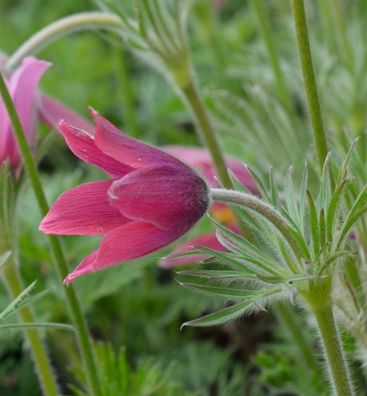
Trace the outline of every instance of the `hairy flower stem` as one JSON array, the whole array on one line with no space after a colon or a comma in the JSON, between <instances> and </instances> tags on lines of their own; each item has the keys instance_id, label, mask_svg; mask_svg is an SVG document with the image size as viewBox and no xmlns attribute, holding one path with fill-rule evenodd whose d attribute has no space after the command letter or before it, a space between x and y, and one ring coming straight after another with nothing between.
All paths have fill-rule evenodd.
<instances>
[{"instance_id":1,"label":"hairy flower stem","mask_svg":"<svg viewBox=\"0 0 367 396\"><path fill-rule=\"evenodd\" d=\"M47 351L38 330L34 329L23 330L29 345L31 354L42 390L42 394L46 396L56 396L59 394L58 387L51 363L48 357ZM7 263L3 269L3 278L10 297L14 300L23 290L23 288L21 279L15 263L10 257ZM31 324L35 322L32 311L28 306L19 311L19 318L23 324Z\"/></svg>"},{"instance_id":2,"label":"hairy flower stem","mask_svg":"<svg viewBox=\"0 0 367 396\"><path fill-rule=\"evenodd\" d=\"M326 359L331 376L331 382L338 396L349 396L354 395L349 373L344 357L342 346L339 338L332 310L331 289L333 278L329 277L321 281L310 283L307 289L300 290L316 319L325 351ZM274 225L288 242L290 246L297 256L302 257L302 253L305 253L293 233L287 221L276 211L269 205L257 198L251 195L231 190L215 189L211 189L210 195L212 200L240 206L253 211L264 217Z\"/></svg>"},{"instance_id":3,"label":"hairy flower stem","mask_svg":"<svg viewBox=\"0 0 367 396\"><path fill-rule=\"evenodd\" d=\"M9 116L26 171L29 177L41 214L45 216L49 209L46 198L32 153L28 143L18 115L11 98L3 77L0 72L0 92ZM96 396L100 395L100 388L93 348L88 330L77 296L73 286L64 287L66 298L73 320L77 336L82 359L85 367L90 390L89 394ZM58 238L52 235L48 235L48 238L51 250L61 283L68 273L68 268Z\"/></svg>"},{"instance_id":4,"label":"hairy flower stem","mask_svg":"<svg viewBox=\"0 0 367 396\"><path fill-rule=\"evenodd\" d=\"M263 0L252 0L252 4L255 11L258 22L259 28L267 49L270 61L276 81L276 85L279 97L282 101L284 105L288 110L293 110L292 101L289 94L287 87L285 83L284 75L281 68L277 50L273 38L273 36L266 13L266 11Z\"/></svg>"},{"instance_id":5,"label":"hairy flower stem","mask_svg":"<svg viewBox=\"0 0 367 396\"><path fill-rule=\"evenodd\" d=\"M2 277L10 298L14 300L24 289L18 265L16 239L14 236L15 232L15 222L14 217L16 202L16 188L13 175L9 163L3 163L0 168L0 257L8 256L2 265L1 272ZM53 368L48 356L46 347L38 330L34 329L24 330L24 335L29 348L41 389L44 396L56 396L59 394L56 376L54 375ZM35 321L31 306L26 306L17 312L22 325L32 325Z\"/></svg>"},{"instance_id":6,"label":"hairy flower stem","mask_svg":"<svg viewBox=\"0 0 367 396\"><path fill-rule=\"evenodd\" d=\"M229 176L226 164L216 136L215 131L204 104L200 96L193 77L183 86L178 87L194 116L201 139L205 146L209 151L211 155L219 177L220 181L225 188L233 188L232 182Z\"/></svg>"},{"instance_id":7,"label":"hairy flower stem","mask_svg":"<svg viewBox=\"0 0 367 396\"><path fill-rule=\"evenodd\" d=\"M283 236L293 251L297 258L301 258L303 254L307 255L307 251L304 251L301 240L298 240L291 226L284 217L269 205L253 195L231 190L219 189L213 188L210 192L211 198L215 201L223 202L229 204L237 205L253 211L261 215L273 224Z\"/></svg>"},{"instance_id":8,"label":"hairy flower stem","mask_svg":"<svg viewBox=\"0 0 367 396\"><path fill-rule=\"evenodd\" d=\"M324 162L328 151L327 144L318 92L314 72L309 40L308 30L305 12L304 1L302 0L291 0L292 4L294 22L295 26L298 50L303 77L309 113L313 135L319 163L321 170L323 169Z\"/></svg>"},{"instance_id":9,"label":"hairy flower stem","mask_svg":"<svg viewBox=\"0 0 367 396\"><path fill-rule=\"evenodd\" d=\"M341 396L353 396L354 394L348 367L345 358L341 342L336 325L331 304L320 308L316 305L311 305L311 308L315 317L327 360L330 377L336 395Z\"/></svg>"},{"instance_id":10,"label":"hairy flower stem","mask_svg":"<svg viewBox=\"0 0 367 396\"><path fill-rule=\"evenodd\" d=\"M84 30L101 28L102 29L115 30L122 27L121 19L115 14L103 12L84 12L65 17L54 22L44 28L31 37L19 47L15 53L9 58L5 65L5 70L10 73L25 57L30 55L35 54L51 42L56 40L68 34Z\"/></svg>"}]
</instances>

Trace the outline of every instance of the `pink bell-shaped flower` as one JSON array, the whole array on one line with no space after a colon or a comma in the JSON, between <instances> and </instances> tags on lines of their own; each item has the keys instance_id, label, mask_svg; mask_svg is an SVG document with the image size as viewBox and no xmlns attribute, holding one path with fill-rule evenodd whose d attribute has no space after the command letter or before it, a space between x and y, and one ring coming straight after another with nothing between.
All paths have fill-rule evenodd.
<instances>
[{"instance_id":1,"label":"pink bell-shaped flower","mask_svg":"<svg viewBox=\"0 0 367 396\"><path fill-rule=\"evenodd\" d=\"M112 179L82 184L63 193L57 200L41 223L40 230L46 233L65 235L104 235L98 250L88 255L64 281L69 283L79 276L146 255L169 244L187 232L205 213L209 205L209 189L205 181L189 166L167 153L123 134L114 126L96 112L91 111L96 127L93 135L81 129L76 128L65 122L60 122L60 129L69 147L74 154L86 162L97 166L110 175Z\"/></svg>"}]
</instances>

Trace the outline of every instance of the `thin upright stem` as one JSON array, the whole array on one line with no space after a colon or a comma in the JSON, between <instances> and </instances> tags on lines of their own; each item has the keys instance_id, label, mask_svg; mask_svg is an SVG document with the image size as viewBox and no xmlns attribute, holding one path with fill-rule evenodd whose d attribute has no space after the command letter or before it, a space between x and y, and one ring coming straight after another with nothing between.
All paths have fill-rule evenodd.
<instances>
[{"instance_id":1,"label":"thin upright stem","mask_svg":"<svg viewBox=\"0 0 367 396\"><path fill-rule=\"evenodd\" d=\"M17 67L26 56L35 54L48 44L68 34L84 30L101 28L100 29L116 30L124 26L120 17L112 13L100 12L85 12L68 16L58 20L50 24L32 36L18 48L16 52L9 58L5 65L5 71L10 72Z\"/></svg>"},{"instance_id":2,"label":"thin upright stem","mask_svg":"<svg viewBox=\"0 0 367 396\"><path fill-rule=\"evenodd\" d=\"M37 329L29 329L23 331L29 344L31 354L42 390L43 395L48 396L56 396L59 394L58 387L51 363L48 356L46 348ZM11 298L15 299L23 290L22 282L14 261L10 257L2 272L5 284L5 285ZM31 324L35 322L32 311L29 307L25 307L19 311L19 316L23 324Z\"/></svg>"},{"instance_id":3,"label":"thin upright stem","mask_svg":"<svg viewBox=\"0 0 367 396\"><path fill-rule=\"evenodd\" d=\"M351 396L355 395L351 382L348 366L346 362L340 339L336 325L332 308L330 305L321 309L314 308L313 311L318 327L325 352L333 386L337 396Z\"/></svg>"},{"instance_id":4,"label":"thin upright stem","mask_svg":"<svg viewBox=\"0 0 367 396\"><path fill-rule=\"evenodd\" d=\"M252 0L253 7L255 11L258 22L259 27L265 43L275 78L278 94L284 105L290 110L292 110L292 102L286 85L284 75L280 63L278 54L271 30L269 22L264 5L264 0Z\"/></svg>"},{"instance_id":5,"label":"thin upright stem","mask_svg":"<svg viewBox=\"0 0 367 396\"><path fill-rule=\"evenodd\" d=\"M46 198L37 169L32 153L27 141L25 133L3 77L0 72L0 92L9 116L26 171L36 198L41 213L44 217L49 209ZM74 323L82 358L86 372L91 395L96 396L100 395L100 388L93 348L87 326L77 297L73 286L64 287L66 298ZM51 250L61 283L68 273L68 268L58 238L52 235L48 235L48 238Z\"/></svg>"},{"instance_id":6,"label":"thin upright stem","mask_svg":"<svg viewBox=\"0 0 367 396\"><path fill-rule=\"evenodd\" d=\"M308 30L305 12L304 1L302 0L291 0L292 4L294 22L296 33L296 38L303 77L308 107L313 135L320 167L322 169L328 150L326 137L319 98L314 71L310 47Z\"/></svg>"},{"instance_id":7,"label":"thin upright stem","mask_svg":"<svg viewBox=\"0 0 367 396\"><path fill-rule=\"evenodd\" d=\"M225 188L233 188L232 182L229 176L227 166L225 162L223 154L221 150L211 121L201 97L200 96L193 78L192 77L187 84L179 88L183 96L194 116L200 137L204 145L209 151L212 157L220 181Z\"/></svg>"}]
</instances>

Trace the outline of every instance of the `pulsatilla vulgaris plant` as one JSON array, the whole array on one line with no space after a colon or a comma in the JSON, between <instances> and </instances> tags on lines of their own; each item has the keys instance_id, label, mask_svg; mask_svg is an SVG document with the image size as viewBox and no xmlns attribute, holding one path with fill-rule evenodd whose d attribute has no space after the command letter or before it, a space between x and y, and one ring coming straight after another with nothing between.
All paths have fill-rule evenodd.
<instances>
[{"instance_id":1,"label":"pulsatilla vulgaris plant","mask_svg":"<svg viewBox=\"0 0 367 396\"><path fill-rule=\"evenodd\" d=\"M301 186L296 192L290 171L285 194L280 195L274 184L272 172L270 174L268 188L254 175L262 194L261 199L247 193L233 177L237 191L232 190L212 189L211 196L213 200L240 207L240 217L247 226L243 235L233 232L212 218L219 242L226 248L228 252L221 252L198 246L194 252L207 255L204 268L196 270L185 270L178 272L178 281L189 289L230 299L233 303L223 309L183 324L194 326L209 326L219 324L236 318L245 313L260 310L278 301L290 300L294 304L304 305L314 314L332 375L337 377L344 390L348 390L349 375L335 324L333 311L335 288L338 278L347 271L356 254L351 228L366 213L367 187L362 190L349 208L345 203L349 201L351 180L348 174L348 166L354 150L354 144L338 172L332 167L329 154L325 160L320 187L316 195L308 189L308 171L305 165Z\"/></svg>"},{"instance_id":2,"label":"pulsatilla vulgaris plant","mask_svg":"<svg viewBox=\"0 0 367 396\"><path fill-rule=\"evenodd\" d=\"M204 268L179 271L179 281L189 289L228 298L232 304L219 311L186 323L193 326L206 326L224 323L248 312L260 310L277 303L278 309L286 301L303 306L314 316L322 342L333 388L338 396L353 395L353 389L334 315L353 299L358 312L367 309L359 294L362 289L360 263L365 263L365 243L366 227L361 219L366 210L367 192L365 170L366 150L361 156L358 170L351 165L356 153L353 144L339 170L330 160L329 141L342 140L339 136L327 137L322 114L310 48L304 1L291 0L296 38L306 101L299 106L297 100L302 101L302 95L295 86L290 90L279 60L264 2L251 1L267 49L276 86L275 105L265 106L263 101L247 106L254 99L240 88L246 79L229 84L224 99L241 97L241 110L218 102L213 106L222 122L214 123L201 93L194 70L188 36L188 13L192 1L166 0L100 0L105 12L82 13L64 18L43 29L28 40L6 60L0 62L6 79L0 75L0 116L7 115L5 139L0 140L0 160L9 162L14 174L21 163L28 175L44 220L40 227L48 236L59 277L69 283L79 276L146 255L171 243L193 228L208 210L216 217L215 205L235 206L228 223L212 218L220 248L198 246L195 253L205 257ZM79 158L104 170L112 179L82 184L62 194L50 210L29 144L33 135L23 119L23 112L7 81L23 59L63 35L88 28L109 29L133 51L155 66L169 82L191 112L200 139L208 156L210 175L199 175L170 150L172 155L122 134L99 114L93 113L96 129L84 122L71 122L69 111L60 110L58 102L46 97L49 107L43 118L53 123L65 118L60 124L67 144ZM239 175L230 175L228 157L221 149L218 135L226 114L229 119L229 130L232 134L248 126L251 138L243 139L247 151L254 151L253 160L260 158L259 170L269 160L283 169L314 149L315 159L311 155L313 183L309 183L306 166L300 187L295 187L291 175L277 184L271 172L268 184L252 173L259 187L247 192ZM93 349L74 285L63 288L74 324L88 383L87 392L94 396L103 394ZM58 239L54 236L67 234L103 235L99 249L87 256L71 274ZM33 354L45 395L57 395L58 389L46 352L37 338L33 338ZM343 57L353 76L353 61L349 55L346 31L337 1L333 1L338 16L329 15L326 2L322 2L325 20L336 19L345 53ZM12 191L8 190L9 164L4 162L0 176L1 196L14 207ZM307 107L313 142L303 134ZM1 246L0 255L8 259L7 250L15 247ZM34 322L30 311L22 320L30 325ZM134 98L129 97L130 115L134 115ZM232 78L229 74L221 78L226 86ZM357 183L348 173L359 173ZM268 150L258 149L259 140ZM289 149L293 151L293 156L283 155ZM235 60L228 51L231 67ZM6 226L11 222L10 215L6 217ZM276 123L276 134L271 131ZM283 156L281 163L275 159Z\"/></svg>"}]
</instances>

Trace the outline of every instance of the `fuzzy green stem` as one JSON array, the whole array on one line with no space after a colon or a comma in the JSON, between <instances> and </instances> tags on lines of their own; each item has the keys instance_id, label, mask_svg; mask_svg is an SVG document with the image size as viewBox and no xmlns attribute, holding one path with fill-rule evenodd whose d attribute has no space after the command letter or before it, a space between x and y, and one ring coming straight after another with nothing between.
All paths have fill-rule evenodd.
<instances>
[{"instance_id":1,"label":"fuzzy green stem","mask_svg":"<svg viewBox=\"0 0 367 396\"><path fill-rule=\"evenodd\" d=\"M45 216L49 209L47 201L32 153L28 143L18 115L11 98L3 77L0 72L0 92L9 116L26 171L29 177L41 214ZM91 395L96 396L101 395L95 360L93 347L85 320L73 286L64 287L66 298L74 323L82 358L86 372ZM52 235L48 235L48 239L56 266L60 281L61 283L68 273L68 268L58 238Z\"/></svg>"},{"instance_id":2,"label":"fuzzy green stem","mask_svg":"<svg viewBox=\"0 0 367 396\"><path fill-rule=\"evenodd\" d=\"M9 58L5 66L5 71L10 72L16 68L19 63L27 56L35 54L48 44L68 34L89 29L102 29L117 30L123 26L121 18L114 14L103 12L84 12L65 17L54 22L44 28L31 37L19 47L15 53Z\"/></svg>"},{"instance_id":3,"label":"fuzzy green stem","mask_svg":"<svg viewBox=\"0 0 367 396\"><path fill-rule=\"evenodd\" d=\"M215 131L204 104L200 96L193 77L183 86L179 86L180 91L194 116L201 139L204 145L209 151L212 157L220 181L225 188L233 188L232 182L229 176L227 167L215 133Z\"/></svg>"},{"instance_id":4,"label":"fuzzy green stem","mask_svg":"<svg viewBox=\"0 0 367 396\"><path fill-rule=\"evenodd\" d=\"M261 215L273 224L283 236L299 260L304 254L308 259L309 253L304 245L304 241L297 237L295 231L282 215L269 205L258 198L252 195L232 190L219 189L213 188L210 192L211 198L215 201L236 205L249 209Z\"/></svg>"},{"instance_id":5,"label":"fuzzy green stem","mask_svg":"<svg viewBox=\"0 0 367 396\"><path fill-rule=\"evenodd\" d=\"M304 1L302 0L291 0L292 4L294 22L295 26L298 50L303 77L310 119L315 144L320 167L321 171L328 151L327 144L318 92L314 72L309 40L308 30L305 12Z\"/></svg>"},{"instance_id":6,"label":"fuzzy green stem","mask_svg":"<svg viewBox=\"0 0 367 396\"><path fill-rule=\"evenodd\" d=\"M285 83L284 75L281 68L277 50L273 38L273 36L267 16L266 11L263 0L252 0L252 4L255 11L258 22L259 28L267 49L270 61L273 71L275 77L278 94L284 105L290 110L292 109L292 102L290 97L288 91L287 87Z\"/></svg>"},{"instance_id":7,"label":"fuzzy green stem","mask_svg":"<svg viewBox=\"0 0 367 396\"><path fill-rule=\"evenodd\" d=\"M348 368L345 358L335 321L333 311L331 306L327 306L320 309L317 307L313 307L313 312L317 323L327 360L329 370L331 375L331 379L336 395L341 396L352 396L356 393L354 393Z\"/></svg>"},{"instance_id":8,"label":"fuzzy green stem","mask_svg":"<svg viewBox=\"0 0 367 396\"><path fill-rule=\"evenodd\" d=\"M38 378L42 389L42 393L46 396L56 396L59 394L56 379L44 344L38 330L31 329L23 331L29 344L32 358L34 362ZM11 298L15 299L23 290L22 283L19 272L17 270L15 263L9 258L7 263L2 272L6 287ZM23 324L31 324L35 322L31 309L28 306L19 311L19 316Z\"/></svg>"}]
</instances>

